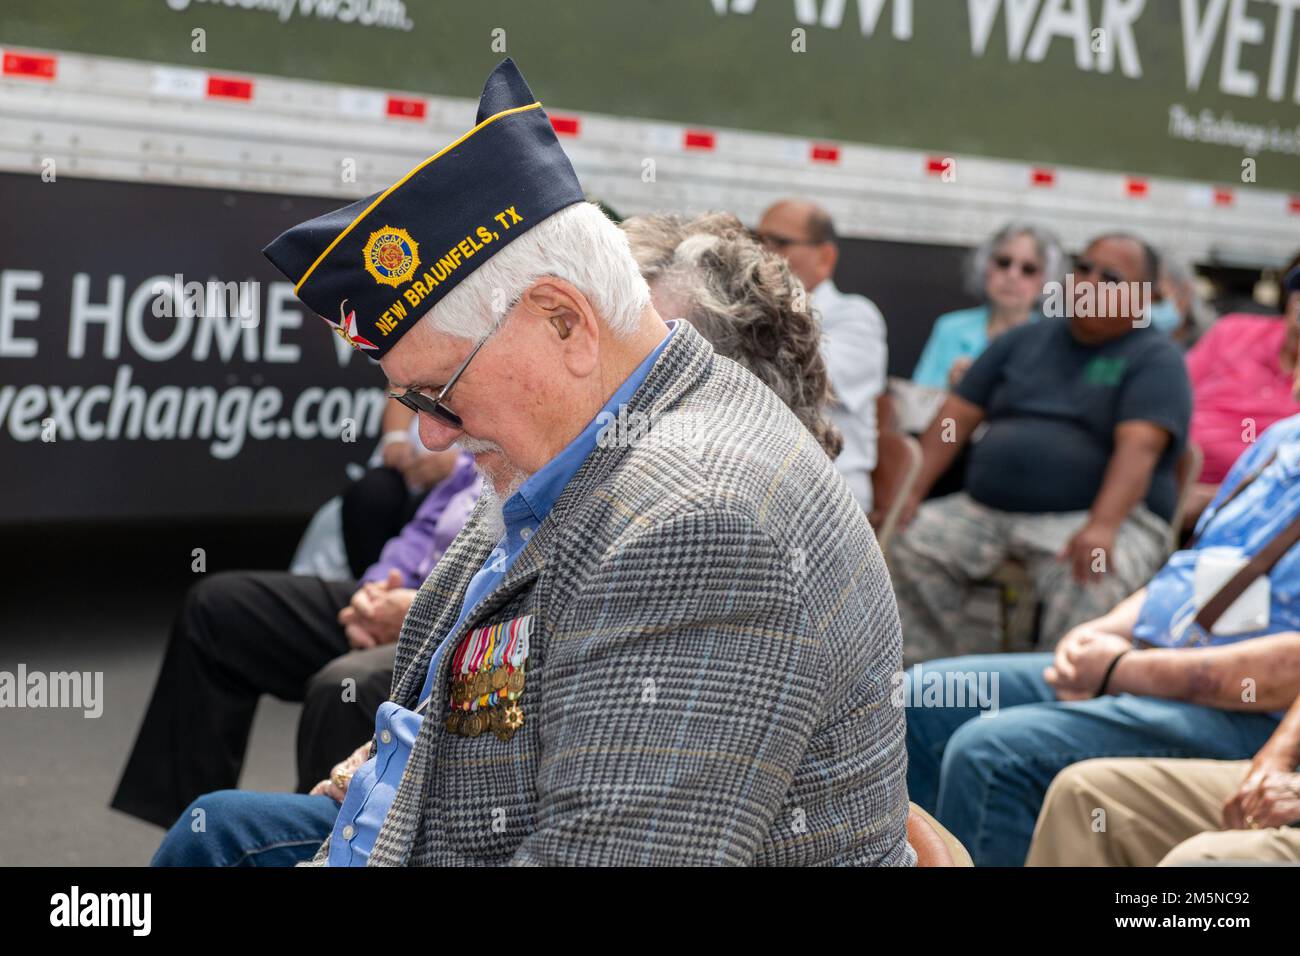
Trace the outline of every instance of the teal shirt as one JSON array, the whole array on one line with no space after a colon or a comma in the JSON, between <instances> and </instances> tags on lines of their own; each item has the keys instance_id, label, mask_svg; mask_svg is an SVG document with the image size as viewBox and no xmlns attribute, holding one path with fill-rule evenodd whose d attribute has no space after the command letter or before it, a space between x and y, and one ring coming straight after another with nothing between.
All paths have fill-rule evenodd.
<instances>
[{"instance_id":1,"label":"teal shirt","mask_svg":"<svg viewBox=\"0 0 1300 956\"><path fill-rule=\"evenodd\" d=\"M937 319L912 377L915 384L948 390L948 373L954 361L962 357L977 358L987 347L989 342L987 332L989 309L987 305L947 313ZM1035 310L1028 321L1037 321L1041 316Z\"/></svg>"}]
</instances>

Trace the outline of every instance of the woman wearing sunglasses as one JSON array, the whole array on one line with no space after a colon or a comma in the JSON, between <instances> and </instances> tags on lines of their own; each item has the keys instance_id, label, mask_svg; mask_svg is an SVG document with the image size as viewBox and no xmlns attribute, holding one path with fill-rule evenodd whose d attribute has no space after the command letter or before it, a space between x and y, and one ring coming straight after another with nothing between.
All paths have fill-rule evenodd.
<instances>
[{"instance_id":1,"label":"woman wearing sunglasses","mask_svg":"<svg viewBox=\"0 0 1300 956\"><path fill-rule=\"evenodd\" d=\"M947 390L955 386L973 362L997 335L1039 317L1036 307L1044 285L1049 280L1058 279L1063 266L1063 255L1055 237L1041 228L1025 223L1010 223L973 251L967 265L966 287L971 293L984 299L984 305L951 312L938 317L912 378L918 385Z\"/></svg>"}]
</instances>

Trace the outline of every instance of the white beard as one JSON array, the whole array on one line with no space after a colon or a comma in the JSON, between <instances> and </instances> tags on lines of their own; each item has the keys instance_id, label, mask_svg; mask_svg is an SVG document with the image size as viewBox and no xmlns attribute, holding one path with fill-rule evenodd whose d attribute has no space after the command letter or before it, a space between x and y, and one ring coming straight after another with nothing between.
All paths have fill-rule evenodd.
<instances>
[{"instance_id":1,"label":"white beard","mask_svg":"<svg viewBox=\"0 0 1300 956\"><path fill-rule=\"evenodd\" d=\"M506 478L504 487L498 488L493 478L480 470L476 459L475 467L483 478L482 490L480 494L481 510L480 519L485 530L496 540L500 540L505 532L503 505L530 476L521 470L512 467ZM464 436L453 443L472 455L490 451L496 452L502 460L506 460L503 452L496 443Z\"/></svg>"}]
</instances>

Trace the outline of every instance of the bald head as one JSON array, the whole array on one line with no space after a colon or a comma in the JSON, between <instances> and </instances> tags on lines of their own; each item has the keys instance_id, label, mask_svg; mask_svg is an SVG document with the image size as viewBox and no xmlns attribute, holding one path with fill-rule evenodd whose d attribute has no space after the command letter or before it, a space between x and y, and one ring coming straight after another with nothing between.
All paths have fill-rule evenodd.
<instances>
[{"instance_id":1,"label":"bald head","mask_svg":"<svg viewBox=\"0 0 1300 956\"><path fill-rule=\"evenodd\" d=\"M781 199L768 208L761 218L757 229L758 237L769 248L786 258L792 270L810 292L833 274L838 257L838 250L833 222L828 212L808 199Z\"/></svg>"}]
</instances>

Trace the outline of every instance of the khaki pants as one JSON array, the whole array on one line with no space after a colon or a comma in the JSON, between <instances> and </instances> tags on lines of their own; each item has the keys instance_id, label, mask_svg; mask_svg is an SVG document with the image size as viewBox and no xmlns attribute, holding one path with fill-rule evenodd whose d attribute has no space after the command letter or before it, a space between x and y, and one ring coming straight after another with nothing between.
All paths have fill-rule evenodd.
<instances>
[{"instance_id":1,"label":"khaki pants","mask_svg":"<svg viewBox=\"0 0 1300 956\"><path fill-rule=\"evenodd\" d=\"M924 502L910 527L891 542L890 566L902 625L905 666L942 657L1002 651L997 612L997 587L984 583L1003 562L1012 557L1024 562L1043 610L1040 649L1050 651L1069 628L1102 615L1147 583L1166 557L1169 524L1139 504L1118 531L1108 570L1086 585L1074 581L1070 563L1057 560L1058 554L1089 518L1086 511L1041 514L1004 512L981 505L963 492Z\"/></svg>"},{"instance_id":2,"label":"khaki pants","mask_svg":"<svg viewBox=\"0 0 1300 956\"><path fill-rule=\"evenodd\" d=\"M1176 759L1106 758L1075 763L1058 774L1048 791L1040 813L1026 866L1161 866L1199 864L1216 861L1246 861L1300 863L1300 828L1222 831L1222 806L1236 791L1249 769L1249 762Z\"/></svg>"}]
</instances>

